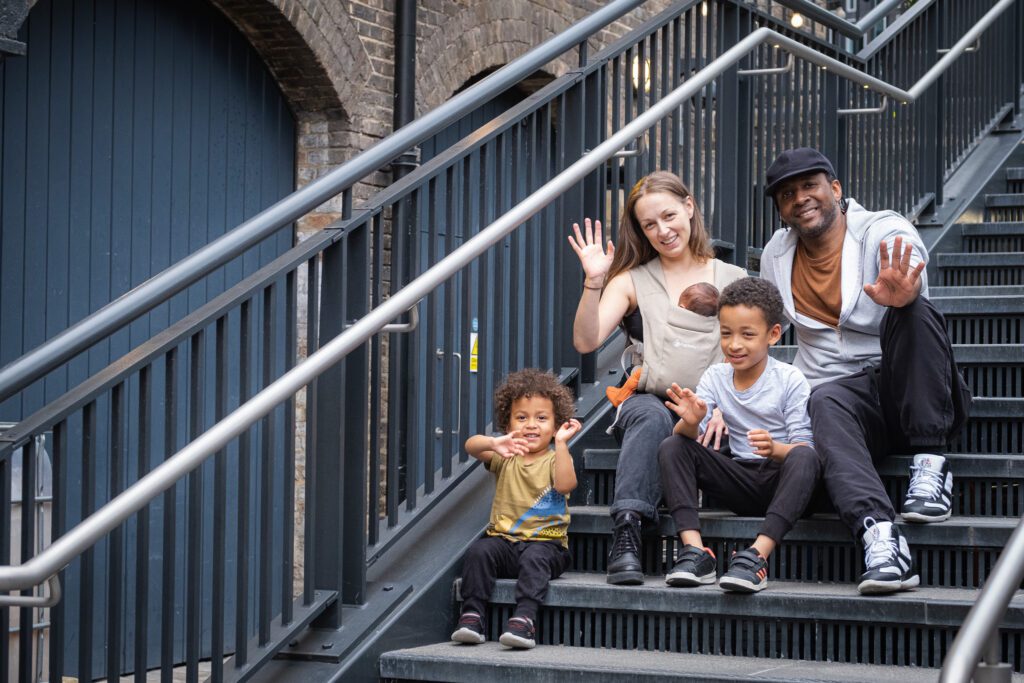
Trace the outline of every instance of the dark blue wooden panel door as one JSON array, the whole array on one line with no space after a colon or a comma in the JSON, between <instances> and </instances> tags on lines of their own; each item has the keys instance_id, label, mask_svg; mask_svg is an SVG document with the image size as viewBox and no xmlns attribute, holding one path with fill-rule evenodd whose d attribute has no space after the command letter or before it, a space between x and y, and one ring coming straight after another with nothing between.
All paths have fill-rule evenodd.
<instances>
[{"instance_id":1,"label":"dark blue wooden panel door","mask_svg":"<svg viewBox=\"0 0 1024 683\"><path fill-rule=\"evenodd\" d=\"M295 185L295 122L286 102L257 53L223 15L202 0L39 0L19 35L29 45L26 57L7 57L0 65L0 365L6 364L287 194ZM232 262L111 339L0 406L0 421L15 421L27 415L289 247L293 231L287 227L255 253Z\"/></svg>"},{"instance_id":2,"label":"dark blue wooden panel door","mask_svg":"<svg viewBox=\"0 0 1024 683\"><path fill-rule=\"evenodd\" d=\"M257 53L231 23L204 0L39 0L18 37L29 45L26 57L6 57L0 67L0 365L9 362L291 192L295 175L295 122L287 104ZM21 419L290 248L294 233L289 225L249 254L228 264L110 339L0 406L0 422ZM90 628L65 627L61 646L67 652L92 649L91 671L66 670L64 674L89 679L107 672L102 608L90 616L78 600L88 591L95 605L105 605L107 561L102 541L94 557L92 590L86 585L77 561L66 570L65 623L91 623ZM174 613L173 658L180 662L183 650L184 566L174 572L174 588L165 606L157 579L150 582L148 605L155 625L165 608ZM81 519L83 470L80 444L71 443L65 465L69 484L60 496L69 527ZM125 575L125 642L132 643L133 573ZM187 556L184 514L175 521L175 559ZM154 625L147 646L150 667L159 661L161 633ZM152 576L160 576L162 545L154 542L149 551ZM128 443L135 443L137 409L129 395ZM109 438L100 419L95 451L106 454ZM96 462L94 481L108 482L109 461ZM149 507L153 526L159 526L164 504L160 498ZM129 645L120 654L122 671L128 671L135 653ZM110 498L102 484L91 494L98 505ZM188 439L183 417L174 442L182 446ZM164 376L154 374L153 396L162 396ZM185 487L176 487L177 510L185 510ZM229 558L234 556L235 538L227 539ZM128 541L127 557L134 557L134 541Z\"/></svg>"}]
</instances>

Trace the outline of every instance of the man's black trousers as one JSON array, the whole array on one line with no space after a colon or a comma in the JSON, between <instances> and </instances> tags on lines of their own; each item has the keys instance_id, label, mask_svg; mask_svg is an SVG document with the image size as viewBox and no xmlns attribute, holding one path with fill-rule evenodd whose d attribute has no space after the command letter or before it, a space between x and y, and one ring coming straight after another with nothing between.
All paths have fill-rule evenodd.
<instances>
[{"instance_id":1,"label":"man's black trousers","mask_svg":"<svg viewBox=\"0 0 1024 683\"><path fill-rule=\"evenodd\" d=\"M888 308L880 327L882 359L879 365L817 386L810 393L809 410L816 447L824 458L824 481L829 495L842 521L855 536L860 536L865 518L871 517L878 521L894 521L895 512L875 467L876 461L890 454L944 453L949 442L957 436L969 414L971 395L957 369L943 316L926 298L920 297L904 308Z\"/></svg>"}]
</instances>

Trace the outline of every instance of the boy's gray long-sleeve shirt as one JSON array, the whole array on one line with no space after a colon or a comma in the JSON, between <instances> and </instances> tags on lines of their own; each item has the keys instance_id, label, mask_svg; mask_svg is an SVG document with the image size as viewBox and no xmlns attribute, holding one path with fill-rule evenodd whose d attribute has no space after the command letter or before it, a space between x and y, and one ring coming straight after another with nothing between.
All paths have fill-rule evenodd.
<instances>
[{"instance_id":1,"label":"boy's gray long-sleeve shirt","mask_svg":"<svg viewBox=\"0 0 1024 683\"><path fill-rule=\"evenodd\" d=\"M699 432L705 431L713 409L717 407L721 409L730 437L729 443L732 455L735 459L762 460L762 456L754 455L745 434L752 429L766 429L773 439L785 444L804 443L814 446L807 406L810 388L806 379L797 368L769 357L765 369L754 385L743 391L737 390L733 383L733 367L727 363L711 365L701 378L695 393L708 404L707 414L700 425Z\"/></svg>"}]
</instances>

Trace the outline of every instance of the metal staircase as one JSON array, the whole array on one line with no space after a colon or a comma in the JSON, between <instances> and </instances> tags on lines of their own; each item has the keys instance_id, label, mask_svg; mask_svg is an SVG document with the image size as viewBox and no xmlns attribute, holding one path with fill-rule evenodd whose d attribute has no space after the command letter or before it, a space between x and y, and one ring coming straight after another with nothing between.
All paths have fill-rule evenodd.
<instances>
[{"instance_id":1,"label":"metal staircase","mask_svg":"<svg viewBox=\"0 0 1024 683\"><path fill-rule=\"evenodd\" d=\"M976 397L970 419L949 457L955 485L954 517L938 525L902 525L921 575L922 589L889 596L859 596L854 585L862 569L862 553L834 515L819 513L800 521L769 560L769 589L753 596L726 594L714 586L692 589L668 588L662 580L680 544L670 517L663 513L657 527L645 530L643 559L647 579L643 587L607 586L604 575L612 530L608 510L618 452L600 427L588 430L588 437L574 449L584 479L571 499L570 547L574 560L573 571L554 581L538 622L539 649L526 655L495 644L514 605L514 581L500 581L492 601L487 628L488 643L478 647L439 644L390 652L381 657L381 676L388 681L529 681L723 681L755 676L766 681L834 680L843 681L934 680L954 637L1024 511L1024 338L1024 294L1019 286L1021 269L1000 272L984 259L1005 263L1024 258L1024 223L1019 222L1024 205L1023 168L1006 169L1007 194L987 196L986 222L962 226L962 252L938 254L940 279L931 297L946 317L958 362ZM760 521L707 508L701 515L702 536L720 559L747 546ZM1001 624L1001 656L1018 673L1024 672L1024 593L1013 599ZM898 513L906 491L909 456L893 456L878 467ZM775 354L787 360L794 349L782 347Z\"/></svg>"}]
</instances>

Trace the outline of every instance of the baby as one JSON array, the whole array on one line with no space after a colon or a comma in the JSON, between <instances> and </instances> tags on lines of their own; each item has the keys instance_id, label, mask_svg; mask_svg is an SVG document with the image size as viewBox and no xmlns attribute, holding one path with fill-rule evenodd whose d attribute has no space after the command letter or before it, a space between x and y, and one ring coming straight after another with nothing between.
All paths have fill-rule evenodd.
<instances>
[{"instance_id":1,"label":"baby","mask_svg":"<svg viewBox=\"0 0 1024 683\"><path fill-rule=\"evenodd\" d=\"M705 317L714 317L718 315L719 292L715 286L705 282L699 282L688 287L681 293L678 302L679 307ZM636 392L642 372L642 368L638 366L633 369L626 381L621 387L606 387L606 395L613 406L618 406Z\"/></svg>"}]
</instances>

